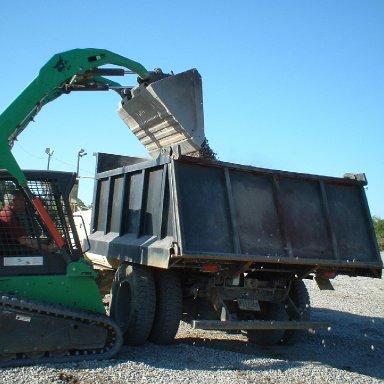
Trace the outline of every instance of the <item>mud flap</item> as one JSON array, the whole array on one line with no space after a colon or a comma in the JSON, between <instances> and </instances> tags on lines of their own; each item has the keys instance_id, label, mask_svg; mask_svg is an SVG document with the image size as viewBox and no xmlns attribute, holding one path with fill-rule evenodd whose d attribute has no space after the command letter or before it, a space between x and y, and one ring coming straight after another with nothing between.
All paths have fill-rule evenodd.
<instances>
[{"instance_id":1,"label":"mud flap","mask_svg":"<svg viewBox=\"0 0 384 384\"><path fill-rule=\"evenodd\" d=\"M186 154L200 150L205 138L204 128L202 86L201 77L195 68L176 75L169 76L148 85L141 84L133 89L130 96L123 99L119 107L118 113L126 124L155 159L162 149L177 146L181 149L181 154Z\"/></svg>"}]
</instances>

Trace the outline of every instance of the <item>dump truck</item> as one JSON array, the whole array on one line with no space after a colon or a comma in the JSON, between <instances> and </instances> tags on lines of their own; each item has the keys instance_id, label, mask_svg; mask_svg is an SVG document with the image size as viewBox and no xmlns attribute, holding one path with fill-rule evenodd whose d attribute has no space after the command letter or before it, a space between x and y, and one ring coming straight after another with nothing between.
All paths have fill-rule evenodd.
<instances>
[{"instance_id":1,"label":"dump truck","mask_svg":"<svg viewBox=\"0 0 384 384\"><path fill-rule=\"evenodd\" d=\"M152 160L98 153L91 230L87 240L88 256L100 271L104 293L111 292L110 315L120 326L127 344L140 344L147 340L166 344L172 342L182 318L195 328L244 332L250 341L263 345L295 342L305 330L331 326L327 323L311 321L309 296L304 281L313 278L321 289L332 289L331 279L339 275L381 277L382 265L364 190L366 181L362 174L339 178L279 171L187 156L173 149Z\"/></svg>"}]
</instances>

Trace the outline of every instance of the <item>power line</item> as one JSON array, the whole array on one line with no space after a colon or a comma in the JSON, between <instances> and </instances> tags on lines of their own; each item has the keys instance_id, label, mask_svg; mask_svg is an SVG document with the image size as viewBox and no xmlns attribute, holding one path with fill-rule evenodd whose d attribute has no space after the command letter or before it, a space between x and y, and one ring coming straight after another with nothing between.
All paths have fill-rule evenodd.
<instances>
[{"instance_id":1,"label":"power line","mask_svg":"<svg viewBox=\"0 0 384 384\"><path fill-rule=\"evenodd\" d=\"M33 154L26 150L19 142L15 142L15 145L18 147L24 152L31 157L36 158L34 159L44 160L45 158L46 157L41 157Z\"/></svg>"}]
</instances>

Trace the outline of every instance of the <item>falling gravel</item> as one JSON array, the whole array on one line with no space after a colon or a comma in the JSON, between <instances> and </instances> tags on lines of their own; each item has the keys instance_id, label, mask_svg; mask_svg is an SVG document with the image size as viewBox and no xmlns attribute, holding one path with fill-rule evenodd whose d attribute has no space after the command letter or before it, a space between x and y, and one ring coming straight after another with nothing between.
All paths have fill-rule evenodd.
<instances>
[{"instance_id":1,"label":"falling gravel","mask_svg":"<svg viewBox=\"0 0 384 384\"><path fill-rule=\"evenodd\" d=\"M312 318L316 320L329 322L329 328L307 333L301 342L293 346L258 347L248 343L245 337L240 334L193 330L185 323L181 323L175 344L168 346L160 346L149 343L139 347L126 347L115 359L106 361L24 367L0 370L0 383L8 384L39 383L49 384L116 383L256 383L264 384L287 383L384 383L384 280L364 278L337 277L334 282L335 291L320 291L312 280L307 283L313 307Z\"/></svg>"}]
</instances>

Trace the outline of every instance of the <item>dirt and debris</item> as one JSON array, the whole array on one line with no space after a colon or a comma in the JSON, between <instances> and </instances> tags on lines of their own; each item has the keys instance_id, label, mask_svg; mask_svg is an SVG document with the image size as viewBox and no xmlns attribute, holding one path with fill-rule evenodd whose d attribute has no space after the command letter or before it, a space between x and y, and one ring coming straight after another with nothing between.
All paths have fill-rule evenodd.
<instances>
[{"instance_id":1,"label":"dirt and debris","mask_svg":"<svg viewBox=\"0 0 384 384\"><path fill-rule=\"evenodd\" d=\"M208 142L208 139L205 139L201 146L201 149L198 151L190 153L189 156L194 157L202 158L212 160L217 160L217 153L212 150Z\"/></svg>"}]
</instances>

